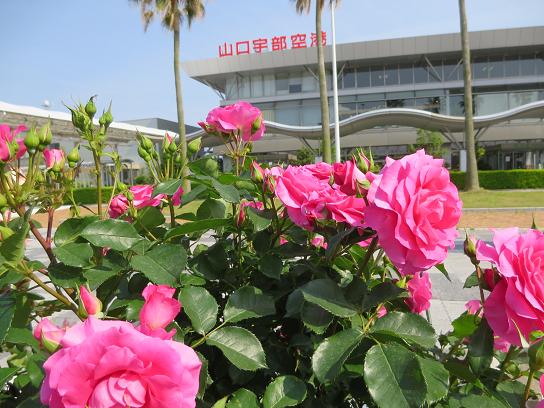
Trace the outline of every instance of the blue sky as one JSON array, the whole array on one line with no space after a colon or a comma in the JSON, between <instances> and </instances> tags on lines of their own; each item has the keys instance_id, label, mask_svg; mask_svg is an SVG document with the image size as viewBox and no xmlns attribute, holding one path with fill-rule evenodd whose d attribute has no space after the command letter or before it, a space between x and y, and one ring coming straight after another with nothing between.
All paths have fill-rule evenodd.
<instances>
[{"instance_id":1,"label":"blue sky","mask_svg":"<svg viewBox=\"0 0 544 408\"><path fill-rule=\"evenodd\" d=\"M85 100L91 95L98 94L100 106L113 99L113 113L117 120L151 117L176 118L172 57L172 36L157 23L143 31L138 8L126 0L0 0L0 100L11 103L38 106L46 99L50 100L54 110L64 110L62 102ZM191 29L182 31L182 60L216 57L219 43L282 35L313 32L314 14L298 16L291 0L208 0L205 20L195 21ZM453 32L459 29L457 0L343 0L337 14L337 39L338 43L386 38ZM543 24L544 0L467 0L469 30L476 30L539 25ZM218 104L218 97L210 89L183 75L186 121L191 125L205 117L209 109ZM324 29L329 31L330 16L327 12L324 16Z\"/></svg>"}]
</instances>

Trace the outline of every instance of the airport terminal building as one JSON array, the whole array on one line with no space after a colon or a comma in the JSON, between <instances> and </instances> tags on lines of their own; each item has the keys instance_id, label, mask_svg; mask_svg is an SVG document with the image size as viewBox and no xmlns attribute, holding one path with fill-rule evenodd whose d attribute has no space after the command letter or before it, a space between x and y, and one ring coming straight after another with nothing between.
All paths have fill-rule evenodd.
<instances>
[{"instance_id":1,"label":"airport terminal building","mask_svg":"<svg viewBox=\"0 0 544 408\"><path fill-rule=\"evenodd\" d=\"M371 147L376 157L403 155L416 140L418 127L442 132L447 150L446 161L453 167L458 167L463 144L463 67L459 33L446 34L341 44L337 45L337 58L340 120L342 135L342 155L347 155L356 147ZM544 168L544 26L483 31L469 33L472 56L473 91L478 145L484 147L486 152L481 164L490 169ZM245 99L263 110L269 131L263 140L255 143L254 153L264 160L274 161L288 158L304 146L316 148L319 143L320 108L315 44L308 43L288 48L256 48L254 40L221 47L219 58L185 62L184 68L190 77L207 85L219 94L221 106ZM331 118L333 122L331 63L331 47L327 45L325 53L327 68Z\"/></svg>"}]
</instances>

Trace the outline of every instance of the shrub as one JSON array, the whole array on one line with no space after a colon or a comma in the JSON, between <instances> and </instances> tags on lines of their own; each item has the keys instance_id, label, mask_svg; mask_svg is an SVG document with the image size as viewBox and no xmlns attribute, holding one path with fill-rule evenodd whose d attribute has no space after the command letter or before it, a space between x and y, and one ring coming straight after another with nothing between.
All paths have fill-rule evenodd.
<instances>
[{"instance_id":1,"label":"shrub","mask_svg":"<svg viewBox=\"0 0 544 408\"><path fill-rule=\"evenodd\" d=\"M515 169L517 170L502 170L478 171L479 176L480 186L485 189L493 190L508 189L539 189L544 188L544 170ZM453 182L460 189L464 189L465 183L465 172L452 171L450 174Z\"/></svg>"},{"instance_id":2,"label":"shrub","mask_svg":"<svg viewBox=\"0 0 544 408\"><path fill-rule=\"evenodd\" d=\"M93 187L87 188L78 188L73 190L74 195L74 199L77 204L89 205L90 204L97 204L97 189ZM111 197L112 191L112 187L104 187L102 191L103 194L102 199L102 203L108 203ZM65 204L70 204L69 200L65 199Z\"/></svg>"}]
</instances>

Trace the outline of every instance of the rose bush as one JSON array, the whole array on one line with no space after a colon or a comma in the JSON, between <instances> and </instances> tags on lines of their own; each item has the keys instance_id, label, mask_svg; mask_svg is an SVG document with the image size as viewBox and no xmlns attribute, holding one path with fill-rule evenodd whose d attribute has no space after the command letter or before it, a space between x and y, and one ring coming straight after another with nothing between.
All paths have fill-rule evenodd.
<instances>
[{"instance_id":1,"label":"rose bush","mask_svg":"<svg viewBox=\"0 0 544 408\"><path fill-rule=\"evenodd\" d=\"M224 142L235 172L222 174L213 155L198 158L200 140L190 141L185 159L174 135L166 135L159 147L146 135L138 134L138 150L154 183L129 187L119 182L121 159L108 145L108 128L113 120L110 108L97 119L94 98L71 109L73 125L81 137L81 146L93 152L99 199L92 215L82 215L72 193L80 164L79 149L51 154L51 126L29 127L25 134L0 126L0 176L0 344L8 359L0 368L1 407L154 407L275 408L292 406L313 407L434 407L447 408L520 407L540 396L530 384L541 376L544 364L542 345L542 234L535 230L497 232L493 246L466 240L464 248L475 269L464 285L477 288L481 298L469 302L448 332L437 334L430 323L431 276L448 275L442 262L454 244L462 203L442 163L421 151L397 160L389 159L378 173L373 160L360 152L346 163L267 167L249 157L253 142L265 131L260 111L245 102L212 110L202 128ZM106 154L112 161L113 194L107 205L102 205L101 164ZM72 204L73 215L54 228L54 213L67 198ZM44 249L39 259L29 258L36 253L25 249L30 235ZM30 215L37 209L49 220L42 229ZM180 189L184 181L190 182L190 191Z\"/></svg>"}]
</instances>

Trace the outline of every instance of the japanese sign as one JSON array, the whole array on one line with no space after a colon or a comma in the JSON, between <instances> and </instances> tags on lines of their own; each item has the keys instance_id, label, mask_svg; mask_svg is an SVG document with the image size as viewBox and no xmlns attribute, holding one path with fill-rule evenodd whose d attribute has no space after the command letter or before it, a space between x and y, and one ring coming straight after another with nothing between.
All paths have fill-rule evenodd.
<instances>
[{"instance_id":1,"label":"japanese sign","mask_svg":"<svg viewBox=\"0 0 544 408\"><path fill-rule=\"evenodd\" d=\"M287 49L297 49L317 46L317 33L311 33L310 35L298 33L288 36L284 35L280 36L275 36L271 38L259 38L251 40L240 41L235 43L224 43L218 47L220 58L237 55L252 54L259 54L263 52L274 51L279 51ZM326 32L322 32L322 43L324 47L327 43L327 39Z\"/></svg>"}]
</instances>

